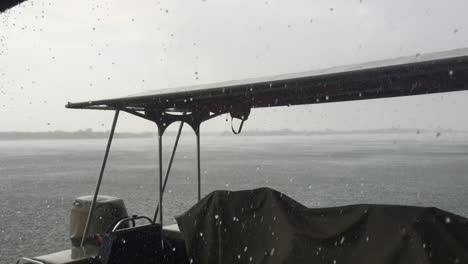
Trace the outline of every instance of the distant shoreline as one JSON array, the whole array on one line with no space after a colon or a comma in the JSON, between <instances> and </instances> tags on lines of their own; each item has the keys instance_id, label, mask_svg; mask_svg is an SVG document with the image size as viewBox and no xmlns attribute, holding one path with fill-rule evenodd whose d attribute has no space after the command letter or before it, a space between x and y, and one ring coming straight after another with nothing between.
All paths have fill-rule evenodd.
<instances>
[{"instance_id":1,"label":"distant shoreline","mask_svg":"<svg viewBox=\"0 0 468 264\"><path fill-rule=\"evenodd\" d=\"M303 136L326 135L359 135L382 134L433 134L437 136L446 133L468 133L468 131L448 130L434 130L412 129L385 129L363 130L350 130L346 131L334 130L308 131L295 131L287 129L271 131L243 131L239 136ZM93 131L90 129L71 132L63 131L35 132L20 132L16 131L6 132L0 132L0 140L28 140L35 139L39 140L44 139L94 139L107 138L109 134L109 131L103 132ZM136 133L124 132L115 134L115 138L151 138L156 136L156 132L146 132ZM224 132L206 132L203 134L211 136L230 136L234 134L228 130ZM168 131L166 135L175 135L175 131ZM183 134L190 134L188 131Z\"/></svg>"}]
</instances>

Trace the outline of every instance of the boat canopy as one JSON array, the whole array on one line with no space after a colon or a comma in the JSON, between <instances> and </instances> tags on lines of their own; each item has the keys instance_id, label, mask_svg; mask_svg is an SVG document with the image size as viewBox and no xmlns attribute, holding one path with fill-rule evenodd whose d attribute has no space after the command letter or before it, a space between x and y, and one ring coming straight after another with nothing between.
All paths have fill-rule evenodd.
<instances>
[{"instance_id":1,"label":"boat canopy","mask_svg":"<svg viewBox=\"0 0 468 264\"><path fill-rule=\"evenodd\" d=\"M142 117L151 119L150 112L211 113L218 114L229 113L238 118L247 117L251 108L298 105L336 102L382 98L457 91L468 89L468 48L428 54L417 54L413 56L347 66L335 67L328 69L237 81L226 82L169 89L155 90L139 94L110 99L72 103L67 103L66 108L113 110L122 110L134 113L140 112Z\"/></svg>"},{"instance_id":2,"label":"boat canopy","mask_svg":"<svg viewBox=\"0 0 468 264\"><path fill-rule=\"evenodd\" d=\"M66 108L85 109L114 110L115 114L110 132L109 138L94 196L93 205L95 205L120 110L154 122L158 127L159 191L159 202L154 214L153 222L159 217L159 224L163 224L163 195L184 123L189 125L195 130L197 146L197 198L201 201L200 126L202 122L221 114L228 113L234 118L243 120L237 132L233 129L233 133L240 133L243 123L248 117L252 108L313 104L394 97L468 90L468 48L401 58L333 68L322 70L245 80L152 91L119 98L72 103L67 103ZM171 123L181 121L165 176L163 176L162 147L162 138L165 130ZM92 217L94 208L92 205L88 218L86 227ZM87 235L87 227L83 233Z\"/></svg>"}]
</instances>

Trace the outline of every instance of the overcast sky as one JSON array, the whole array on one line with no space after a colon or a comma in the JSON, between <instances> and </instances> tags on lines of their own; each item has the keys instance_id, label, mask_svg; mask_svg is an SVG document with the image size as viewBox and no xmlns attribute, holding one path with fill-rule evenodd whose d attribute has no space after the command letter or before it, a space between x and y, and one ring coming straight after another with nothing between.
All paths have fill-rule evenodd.
<instances>
[{"instance_id":1,"label":"overcast sky","mask_svg":"<svg viewBox=\"0 0 468 264\"><path fill-rule=\"evenodd\" d=\"M85 129L108 130L113 113L64 109L66 102L123 96L149 90L248 78L318 69L333 66L468 47L468 20L466 16L467 0L434 1L430 0L344 0L340 1L296 0L205 0L193 1L173 0L161 1L133 0L84 1L68 0L32 0L0 15L0 131L36 131ZM468 91L449 94L295 107L254 110L244 129L276 129L289 128L298 130L398 128L445 129L468 129ZM146 131L157 128L149 122L123 113L118 131ZM202 130L224 130L229 128L224 116L203 124Z\"/></svg>"}]
</instances>

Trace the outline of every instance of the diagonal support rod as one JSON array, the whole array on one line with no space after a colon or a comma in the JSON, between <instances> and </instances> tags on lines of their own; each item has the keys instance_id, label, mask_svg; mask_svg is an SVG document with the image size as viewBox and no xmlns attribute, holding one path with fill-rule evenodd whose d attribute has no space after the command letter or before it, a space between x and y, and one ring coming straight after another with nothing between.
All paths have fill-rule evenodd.
<instances>
[{"instance_id":1,"label":"diagonal support rod","mask_svg":"<svg viewBox=\"0 0 468 264\"><path fill-rule=\"evenodd\" d=\"M90 211L89 211L83 234L80 246L83 247L86 238L89 231L90 224L92 219L96 204L97 196L98 196L102 180L106 165L109 153L113 138L117 122L119 115L119 110L116 110L115 113L107 145L103 161L101 168L99 177L97 182L96 187L91 205Z\"/></svg>"},{"instance_id":2,"label":"diagonal support rod","mask_svg":"<svg viewBox=\"0 0 468 264\"><path fill-rule=\"evenodd\" d=\"M162 189L162 192L164 192L167 184L168 179L172 165L175 155L178 144L181 134L184 123L185 122L181 121L176 138L172 152L169 163L168 162L168 167L166 171L165 177ZM159 202L154 215L153 221L155 222L157 218L159 211L161 202L160 202ZM160 200L161 201L161 197Z\"/></svg>"}]
</instances>

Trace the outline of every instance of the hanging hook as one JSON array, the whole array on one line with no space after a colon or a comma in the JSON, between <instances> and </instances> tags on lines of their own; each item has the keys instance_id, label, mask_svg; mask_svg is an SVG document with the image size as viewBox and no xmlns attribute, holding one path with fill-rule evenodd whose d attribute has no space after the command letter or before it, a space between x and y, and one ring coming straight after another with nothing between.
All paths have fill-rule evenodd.
<instances>
[{"instance_id":1,"label":"hanging hook","mask_svg":"<svg viewBox=\"0 0 468 264\"><path fill-rule=\"evenodd\" d=\"M231 109L230 114L232 119L231 120L231 129L234 134L240 134L242 130L244 122L247 120L250 114L251 108L250 106L241 104L239 105L235 105L231 106ZM241 120L240 126L239 127L236 132L233 126L233 121L235 118Z\"/></svg>"},{"instance_id":2,"label":"hanging hook","mask_svg":"<svg viewBox=\"0 0 468 264\"><path fill-rule=\"evenodd\" d=\"M234 118L232 118L231 121L231 129L234 134L236 134L236 135L241 133L243 126L244 123L246 119L241 119L241 123L237 131L234 130L233 123Z\"/></svg>"}]
</instances>

